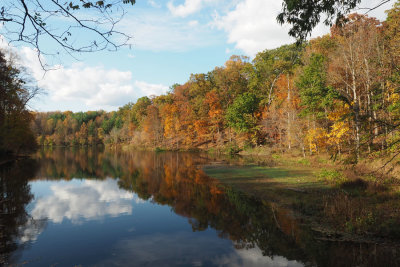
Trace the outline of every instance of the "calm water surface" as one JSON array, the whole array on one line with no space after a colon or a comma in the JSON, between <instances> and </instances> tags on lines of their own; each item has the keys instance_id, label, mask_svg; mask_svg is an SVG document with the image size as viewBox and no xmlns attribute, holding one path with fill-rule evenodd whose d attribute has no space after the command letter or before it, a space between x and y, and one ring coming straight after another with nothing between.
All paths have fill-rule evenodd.
<instances>
[{"instance_id":1,"label":"calm water surface","mask_svg":"<svg viewBox=\"0 0 400 267\"><path fill-rule=\"evenodd\" d=\"M125 154L98 151L72 150L40 151L35 158L4 167L0 170L1 209L0 220L0 264L7 266L309 266L399 266L398 249L381 245L328 242L320 240L310 229L294 219L287 211L271 209L271 205L228 188L224 188L216 181L206 176L200 166L222 160L204 154L184 153L162 153L140 152Z\"/></svg>"}]
</instances>

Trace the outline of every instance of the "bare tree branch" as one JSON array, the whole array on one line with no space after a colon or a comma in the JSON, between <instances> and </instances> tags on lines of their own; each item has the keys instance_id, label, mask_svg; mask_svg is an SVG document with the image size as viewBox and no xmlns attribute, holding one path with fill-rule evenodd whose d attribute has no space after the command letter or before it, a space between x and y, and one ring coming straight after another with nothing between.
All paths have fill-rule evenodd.
<instances>
[{"instance_id":1,"label":"bare tree branch","mask_svg":"<svg viewBox=\"0 0 400 267\"><path fill-rule=\"evenodd\" d=\"M393 0L382 0L380 3L373 7L366 7L364 8L360 7L356 9L359 10L366 10L365 14L366 14L376 9L377 9L383 5L392 1Z\"/></svg>"},{"instance_id":2,"label":"bare tree branch","mask_svg":"<svg viewBox=\"0 0 400 267\"><path fill-rule=\"evenodd\" d=\"M3 0L0 4L0 23L4 24L0 29L0 35L4 36L9 43L27 44L36 49L40 63L45 71L49 67L41 60L41 55L46 55L59 56L62 51L75 58L74 54L79 53L86 53L107 50L114 51L126 45L131 36L120 31L116 30L116 24L119 23L126 13L123 7L124 4L135 4L135 0L106 0L102 1L80 0ZM49 40L54 42L55 46L49 45Z\"/></svg>"}]
</instances>

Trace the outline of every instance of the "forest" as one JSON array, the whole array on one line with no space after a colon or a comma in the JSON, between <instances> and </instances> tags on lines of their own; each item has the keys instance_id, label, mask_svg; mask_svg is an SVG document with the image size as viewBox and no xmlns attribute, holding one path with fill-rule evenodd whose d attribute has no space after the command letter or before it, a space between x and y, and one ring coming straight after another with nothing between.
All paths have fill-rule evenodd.
<instances>
[{"instance_id":1,"label":"forest","mask_svg":"<svg viewBox=\"0 0 400 267\"><path fill-rule=\"evenodd\" d=\"M366 15L350 14L342 26L332 26L330 34L311 40L303 45L293 44L261 52L250 62L249 58L242 56L232 56L224 65L206 73L192 74L186 83L171 86L170 91L164 95L139 98L135 103L129 103L112 112L99 111L77 112L50 112L33 114L32 128L39 145L52 146L84 146L101 144L149 149L182 150L200 149L225 151L234 153L246 148L263 147L277 151L299 151L304 156L328 151L333 156L345 156L349 162L356 162L362 157L387 156L392 159L400 153L399 147L400 137L398 127L400 120L400 69L400 2L387 12L387 20L382 22Z\"/></svg>"}]
</instances>

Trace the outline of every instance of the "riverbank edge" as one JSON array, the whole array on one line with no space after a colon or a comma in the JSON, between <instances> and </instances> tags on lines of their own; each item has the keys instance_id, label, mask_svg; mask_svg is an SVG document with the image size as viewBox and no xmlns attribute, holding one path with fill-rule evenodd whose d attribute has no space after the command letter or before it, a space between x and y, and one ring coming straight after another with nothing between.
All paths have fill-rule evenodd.
<instances>
[{"instance_id":1,"label":"riverbank edge","mask_svg":"<svg viewBox=\"0 0 400 267\"><path fill-rule=\"evenodd\" d=\"M364 194L362 199L369 198L371 199L365 202L368 209L375 210L380 208L378 206L374 207L373 204L377 199L387 197L388 194L399 194L399 179L391 180L388 184L381 181L377 182L365 177L371 171L367 170L362 174L356 175L361 166L350 166L345 164L332 161L328 155L317 155L305 158L291 154L270 154L274 162L273 166L271 166L271 161L266 159L256 162L255 166L263 167L264 163L269 168L294 168L295 170L301 168L313 170L312 179L305 181L310 184L310 187L318 187L323 184L325 190L311 190L303 188L300 184L293 183L284 185L285 184L279 184L279 192L284 191L292 193L299 195L314 195L311 199L320 200L337 193L352 199L357 197L358 191L353 197L353 193L354 188L346 189L341 185L350 185L355 184L355 191L358 184L363 187L369 184L378 189L370 197L371 191ZM378 225L376 225L376 231L370 231L362 233L357 232L346 222L332 227L333 222L329 222L329 220L321 220L321 215L320 210L314 213L309 211L317 210L318 202L306 211L302 208L303 203L295 203L298 196L294 197L292 203L288 203L287 198L282 201L282 194L268 195L270 192L260 192L259 185L265 182L260 179L254 181L253 177L242 177L240 182L213 176L207 169L216 166L206 165L201 167L210 177L215 178L220 181L223 186L232 187L248 195L253 196L270 203L279 208L285 209L289 209L295 219L311 226L311 229L319 234L323 240L339 242L376 243L390 243L400 247L400 224L397 224L399 229L389 229L389 232L396 232L396 236L382 236ZM324 177L324 174L328 176L332 174L337 174L344 171L350 173L352 177ZM253 153L242 153L248 157L261 157L267 154ZM361 221L369 219L361 216L357 220ZM368 229L373 229L375 224L371 223ZM400 221L400 214L396 219ZM365 166L363 161L361 169ZM396 227L396 224L388 227ZM232 166L227 166L227 168L232 168ZM314 169L319 168L318 172Z\"/></svg>"}]
</instances>

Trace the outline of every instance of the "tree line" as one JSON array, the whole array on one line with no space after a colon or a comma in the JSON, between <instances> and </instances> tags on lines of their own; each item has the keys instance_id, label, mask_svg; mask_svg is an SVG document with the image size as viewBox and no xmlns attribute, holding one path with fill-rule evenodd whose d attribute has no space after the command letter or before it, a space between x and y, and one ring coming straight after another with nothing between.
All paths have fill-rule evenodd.
<instances>
[{"instance_id":1,"label":"tree line","mask_svg":"<svg viewBox=\"0 0 400 267\"><path fill-rule=\"evenodd\" d=\"M83 112L79 113L63 112L37 113L33 125L40 144L57 145L129 144L135 146L172 149L219 148L241 149L245 147L266 146L281 150L300 149L304 155L327 151L335 155L348 154L355 162L364 154L393 152L399 153L397 147L400 141L398 127L400 119L399 89L400 79L400 35L398 31L400 20L400 5L398 1L388 13L387 19L383 22L365 15L350 14L342 26L332 26L330 34L314 39L303 45L287 45L258 53L252 62L245 56L233 56L221 67L217 67L208 73L192 74L187 82L181 85L176 84L164 95L139 98L136 103L129 103L114 112Z\"/></svg>"}]
</instances>

